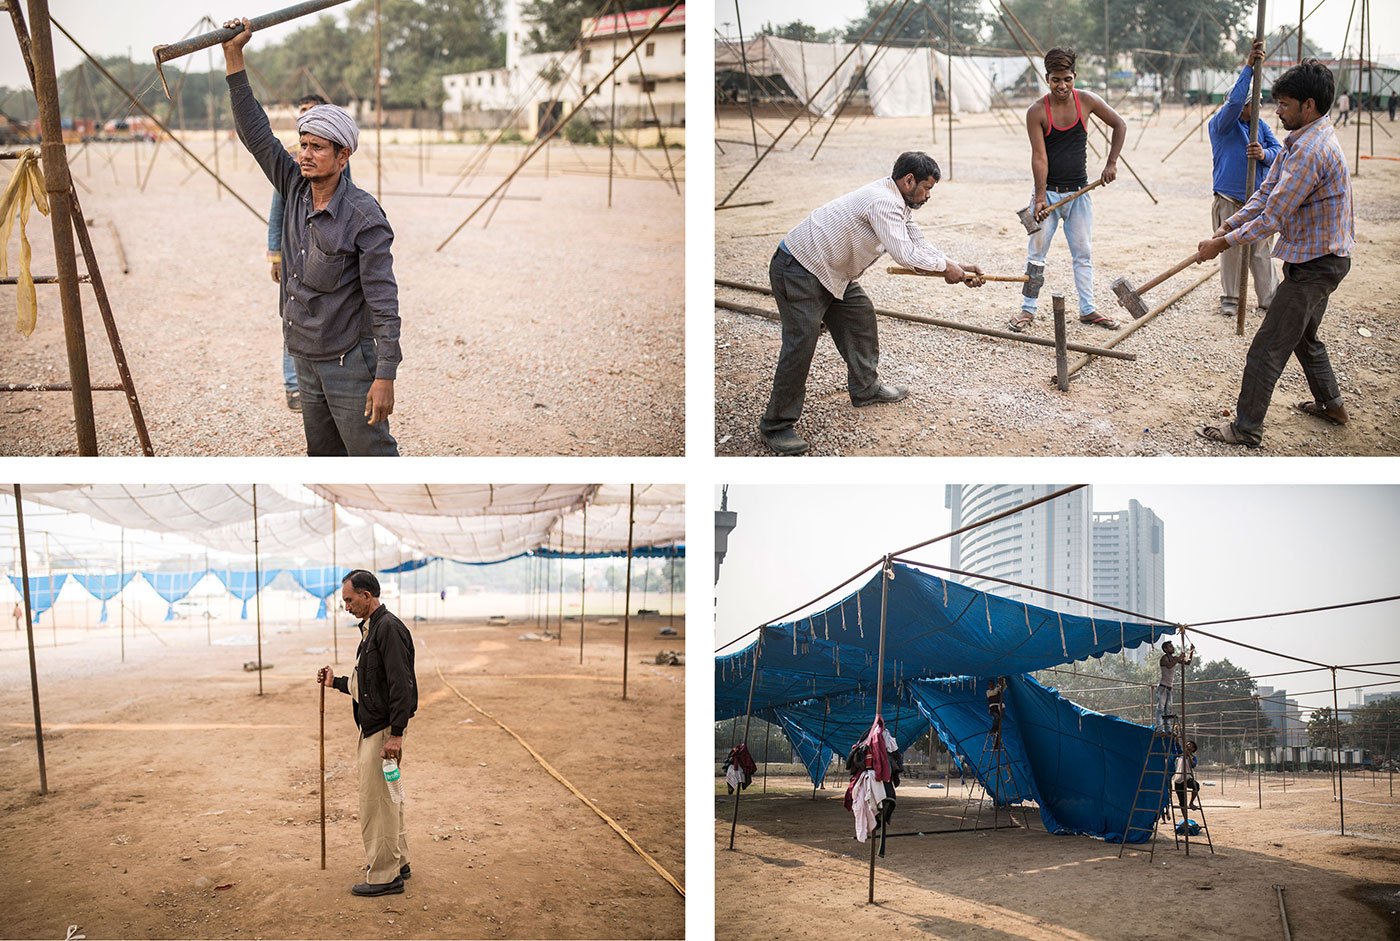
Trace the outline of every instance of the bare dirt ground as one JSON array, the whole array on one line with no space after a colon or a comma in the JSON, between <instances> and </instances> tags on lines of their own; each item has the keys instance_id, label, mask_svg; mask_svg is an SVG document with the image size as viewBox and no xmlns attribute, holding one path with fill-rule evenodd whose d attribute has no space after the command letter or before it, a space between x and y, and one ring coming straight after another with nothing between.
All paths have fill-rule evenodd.
<instances>
[{"instance_id":1,"label":"bare dirt ground","mask_svg":"<svg viewBox=\"0 0 1400 941\"><path fill-rule=\"evenodd\" d=\"M1215 852L1193 839L1188 857L1164 829L1152 859L1090 838L1047 834L1033 810L1030 829L1004 829L891 839L875 873L875 905L867 905L869 845L855 842L851 815L842 808L843 781L831 780L813 803L806 779L769 777L765 796L757 779L742 797L734 852L727 851L733 802L720 782L716 799L716 938L818 938L839 923L845 936L921 936L966 939L1168 939L1186 936L1273 940L1282 936L1275 884L1282 885L1292 937L1400 938L1396 899L1400 886L1400 798L1391 797L1387 776L1346 776L1346 837L1339 835L1337 806L1328 774L1291 775L1285 796L1278 774L1258 778L1205 776L1202 795ZM953 778L950 792L926 789L926 780L908 780L900 790L891 833L958 828L965 795ZM1255 794L1263 783L1263 810Z\"/></svg>"},{"instance_id":2,"label":"bare dirt ground","mask_svg":"<svg viewBox=\"0 0 1400 941\"><path fill-rule=\"evenodd\" d=\"M683 649L684 637L658 637L666 618L632 619L627 702L620 701L622 628L588 620L583 665L579 663L577 621L566 621L563 643L519 641L534 620L493 628L480 619L414 622L420 707L406 735L404 772L412 876L404 894L364 900L348 893L363 871L352 748L356 734L347 697L329 690L326 698L327 869L320 871L317 667L332 657L326 626L264 625L264 696L242 663L257 658L253 647L207 647L203 625L157 644L144 632L128 640L126 664L119 664L115 632L58 631L59 647L49 647L48 625L36 632L50 795L39 797L27 665L21 633L0 637L0 749L8 760L0 832L1 878L10 897L0 934L12 938L60 937L74 923L90 938L677 938L684 934L684 900L642 858L508 735L452 692L440 676L522 737L684 885L683 766L683 668L649 663L661 649ZM348 673L357 636L353 625L341 626L339 673Z\"/></svg>"},{"instance_id":3,"label":"bare dirt ground","mask_svg":"<svg viewBox=\"0 0 1400 941\"><path fill-rule=\"evenodd\" d=\"M1212 455L1245 452L1196 439L1193 427L1233 414L1248 345L1261 319L1251 314L1242 338L1218 312L1219 277L1207 282L1122 343L1121 350L1138 354L1136 362L1093 360L1063 394L1050 385L1055 371L1054 349L881 318L881 377L910 387L910 398L896 405L856 410L849 405L844 364L827 338L817 346L799 430L817 455ZM766 286L768 262L780 237L815 207L886 174L900 151L923 148L938 160L945 173L929 204L915 214L929 240L956 260L979 264L987 273L1022 275L1027 237L1014 213L1027 203L1031 185L1024 122L1018 112L1014 133L989 115L966 115L954 122L954 158L949 179L946 122L940 119L934 144L927 119L843 119L814 161L809 159L822 129L793 151L800 125L772 153L731 201L773 200L771 204L716 213L716 275L721 278ZM1400 453L1400 384L1395 371L1400 324L1390 299L1394 249L1400 242L1400 161L1364 159L1353 185L1357 236L1351 272L1331 300L1322 330L1353 421L1343 430L1291 410L1309 394L1296 361L1287 366L1273 399L1259 455L1364 455ZM1120 160L1118 181L1094 193L1095 300L1100 311L1127 321L1109 286L1121 274L1139 285L1189 255L1212 230L1210 141L1194 133L1167 162L1161 159L1200 118L1170 106L1146 129L1134 118L1123 154L1160 202L1155 205ZM720 455L767 455L756 428L768 398L781 337L778 323L716 308L716 447ZM890 276L886 255L860 280L877 306L1001 329L1020 306L1019 284L991 284L974 291L932 279ZM1034 335L1053 339L1050 294L1066 294L1070 340L1100 346L1112 333L1079 324L1068 249L1058 233L1050 253ZM729 142L716 160L718 201L753 163L754 149ZM1400 157L1400 138L1382 114L1375 131L1375 155ZM748 139L748 117L725 111L716 132L721 139ZM1207 270L1193 267L1145 295L1151 307ZM718 298L777 311L770 297L717 287ZM1347 155L1355 154L1354 128L1339 129ZM762 123L775 134L787 121L769 113ZM1089 175L1096 178L1103 160L1089 152ZM1107 142L1090 133L1103 155Z\"/></svg>"},{"instance_id":4,"label":"bare dirt ground","mask_svg":"<svg viewBox=\"0 0 1400 941\"><path fill-rule=\"evenodd\" d=\"M418 193L446 193L478 145L439 144L426 148L421 184L418 147L384 137L383 204L394 230L404 353L391 426L404 455L677 455L683 451L683 283L677 275L683 260L683 200L642 161L622 150L609 209L606 148L551 144L548 180L543 155L515 180L485 229L483 212L439 253L434 250L520 159L521 145L498 146L480 175L456 190L479 198L425 198ZM265 258L266 226L165 141L144 192L133 182L149 165L155 144L111 143L70 150L80 196L155 449L161 455L304 455L301 417L287 409L282 390L277 290ZM44 456L76 453L68 393L8 393L0 407L0 453ZM68 372L57 288L39 286L39 327L28 340L12 332L0 352L0 379L8 383L67 382ZM100 454L140 454L140 448L121 393L95 392ZM265 217L272 188L237 142L224 140L218 170L235 190ZM116 383L116 372L93 293L81 288L93 382ZM54 272L49 221L35 212L29 222L35 273ZM351 165L358 185L375 192L373 136L369 131ZM213 141L191 135L191 149L212 167ZM123 275L109 223L115 223L131 271ZM658 149L645 158L666 167Z\"/></svg>"}]
</instances>

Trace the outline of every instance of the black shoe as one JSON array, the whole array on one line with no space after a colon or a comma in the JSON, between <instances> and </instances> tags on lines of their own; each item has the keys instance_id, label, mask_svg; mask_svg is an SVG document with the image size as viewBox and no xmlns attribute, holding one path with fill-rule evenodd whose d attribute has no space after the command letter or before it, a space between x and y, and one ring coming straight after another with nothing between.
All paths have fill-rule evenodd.
<instances>
[{"instance_id":1,"label":"black shoe","mask_svg":"<svg viewBox=\"0 0 1400 941\"><path fill-rule=\"evenodd\" d=\"M387 884L361 883L353 885L351 890L353 895L370 897L391 894L402 894L405 889L403 877L399 877Z\"/></svg>"},{"instance_id":2,"label":"black shoe","mask_svg":"<svg viewBox=\"0 0 1400 941\"><path fill-rule=\"evenodd\" d=\"M405 880L411 878L411 868L410 864L404 864L399 871L399 878Z\"/></svg>"},{"instance_id":3,"label":"black shoe","mask_svg":"<svg viewBox=\"0 0 1400 941\"><path fill-rule=\"evenodd\" d=\"M301 399L301 394L299 390L290 390L286 392L286 402L289 409L296 412L302 412Z\"/></svg>"},{"instance_id":4,"label":"black shoe","mask_svg":"<svg viewBox=\"0 0 1400 941\"><path fill-rule=\"evenodd\" d=\"M880 383L873 394L859 398L852 396L852 404L856 407L863 407L874 404L883 404L901 401L909 394L906 387Z\"/></svg>"},{"instance_id":5,"label":"black shoe","mask_svg":"<svg viewBox=\"0 0 1400 941\"><path fill-rule=\"evenodd\" d=\"M766 446L776 454L785 456L802 454L808 450L809 444L790 427L770 433L761 432L761 436Z\"/></svg>"}]
</instances>

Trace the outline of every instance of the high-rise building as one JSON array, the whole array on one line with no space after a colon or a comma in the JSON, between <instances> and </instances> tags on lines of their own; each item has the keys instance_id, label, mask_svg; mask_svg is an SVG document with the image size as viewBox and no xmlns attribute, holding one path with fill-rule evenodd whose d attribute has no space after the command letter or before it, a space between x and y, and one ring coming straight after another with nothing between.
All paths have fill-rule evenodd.
<instances>
[{"instance_id":1,"label":"high-rise building","mask_svg":"<svg viewBox=\"0 0 1400 941\"><path fill-rule=\"evenodd\" d=\"M1103 603L1159 619L1165 618L1163 524L1154 512L1132 498L1126 510L1093 513L1092 582L1092 598Z\"/></svg>"},{"instance_id":2,"label":"high-rise building","mask_svg":"<svg viewBox=\"0 0 1400 941\"><path fill-rule=\"evenodd\" d=\"M1163 523L1150 509L1131 499L1127 510L1094 513L1091 487L1085 487L1046 503L971 530L951 539L951 567L1093 600L1155 618L1165 618ZM944 503L951 511L953 530L1057 491L1064 485L964 485L948 485ZM1101 609L979 577L959 577L960 581L974 588L1069 613L1092 614Z\"/></svg>"},{"instance_id":3,"label":"high-rise building","mask_svg":"<svg viewBox=\"0 0 1400 941\"><path fill-rule=\"evenodd\" d=\"M720 567L727 552L727 543L728 537L737 524L737 513L729 510L727 503L727 485L722 489L721 498L721 508L715 512L715 570L714 579L717 584Z\"/></svg>"}]
</instances>

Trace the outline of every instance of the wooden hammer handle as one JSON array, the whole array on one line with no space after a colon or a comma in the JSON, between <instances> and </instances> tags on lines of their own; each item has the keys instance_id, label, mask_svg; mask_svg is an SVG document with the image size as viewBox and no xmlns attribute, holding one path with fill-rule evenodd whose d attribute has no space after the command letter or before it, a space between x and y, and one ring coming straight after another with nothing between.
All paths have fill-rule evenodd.
<instances>
[{"instance_id":1,"label":"wooden hammer handle","mask_svg":"<svg viewBox=\"0 0 1400 941\"><path fill-rule=\"evenodd\" d=\"M1199 253L1197 252L1184 259L1168 270L1150 280L1137 289L1136 293L1140 295L1145 293L1164 281L1199 261Z\"/></svg>"},{"instance_id":2,"label":"wooden hammer handle","mask_svg":"<svg viewBox=\"0 0 1400 941\"><path fill-rule=\"evenodd\" d=\"M890 266L886 268L887 273L899 275L909 275L929 277L943 277L942 272L925 271L897 266ZM1025 282L1029 279L1027 275L1009 276L981 275L982 280L992 282Z\"/></svg>"}]
</instances>

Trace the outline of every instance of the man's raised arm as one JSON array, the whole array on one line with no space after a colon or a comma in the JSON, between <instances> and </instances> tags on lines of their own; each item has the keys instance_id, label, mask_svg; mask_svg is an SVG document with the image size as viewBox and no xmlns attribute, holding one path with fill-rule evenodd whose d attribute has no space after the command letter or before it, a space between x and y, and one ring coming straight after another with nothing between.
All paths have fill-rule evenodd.
<instances>
[{"instance_id":1,"label":"man's raised arm","mask_svg":"<svg viewBox=\"0 0 1400 941\"><path fill-rule=\"evenodd\" d=\"M243 27L243 31L223 44L230 98L236 131L240 140L259 165L276 190L286 198L291 187L300 177L300 169L271 129L266 115L253 94L245 69L244 48L252 37L252 30L247 18L224 22L226 28Z\"/></svg>"}]
</instances>

